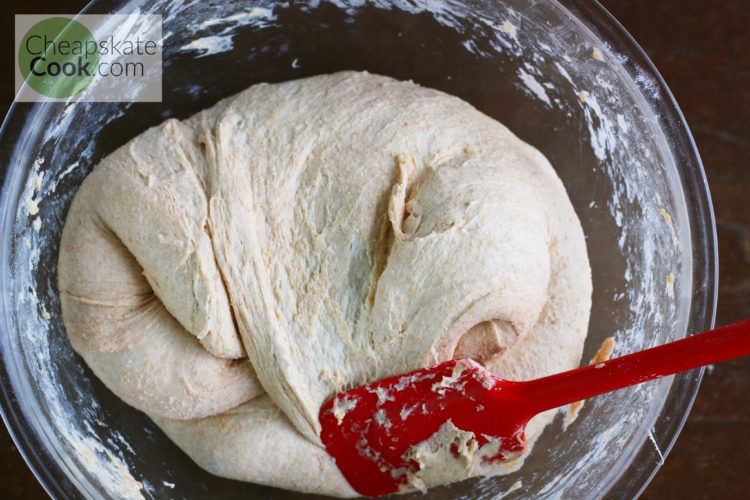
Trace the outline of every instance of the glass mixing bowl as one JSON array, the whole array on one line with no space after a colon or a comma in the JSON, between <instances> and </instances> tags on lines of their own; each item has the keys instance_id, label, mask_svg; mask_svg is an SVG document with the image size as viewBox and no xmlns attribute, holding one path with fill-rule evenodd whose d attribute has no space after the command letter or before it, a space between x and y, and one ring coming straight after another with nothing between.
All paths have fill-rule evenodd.
<instances>
[{"instance_id":1,"label":"glass mixing bowl","mask_svg":"<svg viewBox=\"0 0 750 500\"><path fill-rule=\"evenodd\" d=\"M80 182L98 160L145 129L171 116L186 117L256 82L274 82L345 69L366 70L416 82L459 96L504 124L547 156L564 182L584 227L593 271L594 301L584 358L589 359L606 336L616 335L618 355L669 341L712 327L716 298L716 239L710 199L700 160L686 123L664 82L635 42L601 6L591 1L323 0L306 3L139 1L117 3L94 0L85 13L150 13L164 16L164 98L161 104L93 103L14 104L3 123L0 156L4 179L1 198L0 329L3 361L0 384L4 420L24 457L46 490L54 497L301 498L305 495L217 478L199 469L142 414L119 401L90 372L66 341L55 284L58 241L66 210ZM639 494L662 463L683 424L697 390L702 372L694 371L590 400L575 423L563 432L559 419L544 433L521 471L506 477L473 480L430 490L430 498L494 498L505 491L510 498L631 498ZM39 202L39 215L29 214L29 199Z\"/></svg>"}]
</instances>

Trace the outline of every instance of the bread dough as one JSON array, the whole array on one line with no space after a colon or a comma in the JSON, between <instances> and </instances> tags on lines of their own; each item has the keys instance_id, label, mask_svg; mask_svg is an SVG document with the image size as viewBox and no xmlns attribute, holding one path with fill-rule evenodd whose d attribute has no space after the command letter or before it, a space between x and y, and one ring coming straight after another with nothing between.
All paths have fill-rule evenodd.
<instances>
[{"instance_id":1,"label":"bread dough","mask_svg":"<svg viewBox=\"0 0 750 500\"><path fill-rule=\"evenodd\" d=\"M80 187L67 217L59 256L59 285L64 320L72 346L115 394L150 416L201 467L222 476L303 491L342 496L356 496L320 444L318 412L323 402L339 391L457 357L473 357L498 376L518 381L575 368L580 360L590 311L591 277L582 229L562 184L547 160L500 124L459 99L431 89L367 73L345 72L282 83L255 85L186 120L171 119L145 132L101 161ZM425 486L504 470L465 466L462 471L446 474L424 473ZM527 432L532 441L552 418L550 411L532 420Z\"/></svg>"}]
</instances>

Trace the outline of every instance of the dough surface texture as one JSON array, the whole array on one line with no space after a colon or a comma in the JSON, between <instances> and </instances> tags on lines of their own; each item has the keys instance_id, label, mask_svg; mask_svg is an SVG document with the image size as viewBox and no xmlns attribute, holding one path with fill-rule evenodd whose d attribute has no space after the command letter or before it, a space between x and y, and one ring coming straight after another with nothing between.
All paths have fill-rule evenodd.
<instances>
[{"instance_id":1,"label":"dough surface texture","mask_svg":"<svg viewBox=\"0 0 750 500\"><path fill-rule=\"evenodd\" d=\"M150 416L198 465L220 476L335 496L356 496L320 444L317 413L324 402L341 390L455 358L472 357L498 376L515 381L578 367L587 330L591 299L591 278L583 232L562 183L546 159L503 126L458 98L411 83L365 73L345 72L276 84L257 84L184 121L171 119L142 133L101 161L77 192L64 226L59 258L59 283L64 321L72 345L96 374L120 398ZM448 461L437 437L416 452L431 469L420 476L420 487L509 469L483 466L469 455ZM533 419L526 433L533 441L553 416L550 411Z\"/></svg>"}]
</instances>

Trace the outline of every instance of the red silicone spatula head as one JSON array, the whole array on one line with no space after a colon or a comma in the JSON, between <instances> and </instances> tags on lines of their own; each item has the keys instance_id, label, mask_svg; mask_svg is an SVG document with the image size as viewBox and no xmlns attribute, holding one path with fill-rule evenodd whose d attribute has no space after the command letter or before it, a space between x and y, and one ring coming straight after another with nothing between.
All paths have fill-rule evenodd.
<instances>
[{"instance_id":1,"label":"red silicone spatula head","mask_svg":"<svg viewBox=\"0 0 750 500\"><path fill-rule=\"evenodd\" d=\"M498 379L471 360L452 361L340 393L322 407L319 417L322 426L321 439L352 487L362 495L377 496L396 492L408 486L410 476L421 466L410 458L409 449L430 438L448 421L462 431L472 432L482 461L503 461L517 457L525 446L524 429L531 417L540 412L600 394L700 366L750 354L750 319L664 345L604 362L526 382L511 382Z\"/></svg>"},{"instance_id":2,"label":"red silicone spatula head","mask_svg":"<svg viewBox=\"0 0 750 500\"><path fill-rule=\"evenodd\" d=\"M447 420L460 429L473 432L478 446L482 447L495 437L500 443L483 459L504 461L517 456L524 446L524 427L534 412L514 398L514 382L503 381L491 375L480 365L470 360L447 361L433 368L420 370L341 393L324 405L320 414L322 441L351 485L362 495L377 496L397 492L408 485L409 476L418 471L419 465L406 456L409 449L432 436Z\"/></svg>"}]
</instances>

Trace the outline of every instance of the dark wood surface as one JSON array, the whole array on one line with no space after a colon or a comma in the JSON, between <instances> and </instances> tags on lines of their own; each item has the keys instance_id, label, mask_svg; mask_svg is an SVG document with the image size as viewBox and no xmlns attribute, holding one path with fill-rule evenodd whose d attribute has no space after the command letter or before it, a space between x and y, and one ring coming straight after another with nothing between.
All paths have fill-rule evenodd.
<instances>
[{"instance_id":1,"label":"dark wood surface","mask_svg":"<svg viewBox=\"0 0 750 500\"><path fill-rule=\"evenodd\" d=\"M724 324L750 317L750 195L744 191L750 188L750 60L750 0L728 0L717 2L697 0L604 0L602 2L629 31L652 59L673 92L691 127L703 159L712 192L718 228L720 255L720 286L717 325ZM646 499L730 499L747 497L750 484L750 357L717 366L707 374L686 426L665 464L642 496ZM45 494L25 465L4 428L0 432L0 494L4 498L44 498ZM3 47L10 48L13 43L13 13L74 13L84 4L80 1L31 0L14 6L4 2L0 5ZM13 97L13 72L11 52L7 50L2 61L3 75L0 79L0 108L6 110Z\"/></svg>"}]
</instances>

